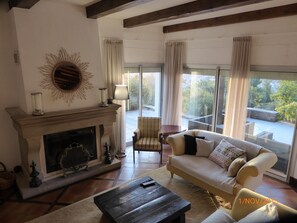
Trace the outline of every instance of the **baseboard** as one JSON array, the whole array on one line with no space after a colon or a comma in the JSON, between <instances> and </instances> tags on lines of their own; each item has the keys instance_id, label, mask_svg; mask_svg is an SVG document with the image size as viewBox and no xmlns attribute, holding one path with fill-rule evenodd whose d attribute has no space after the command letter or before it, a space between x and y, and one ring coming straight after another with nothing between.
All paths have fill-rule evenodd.
<instances>
[{"instance_id":1,"label":"baseboard","mask_svg":"<svg viewBox=\"0 0 297 223\"><path fill-rule=\"evenodd\" d=\"M296 179L292 177L290 177L289 180L289 185L293 187L293 188L297 190L297 179Z\"/></svg>"}]
</instances>

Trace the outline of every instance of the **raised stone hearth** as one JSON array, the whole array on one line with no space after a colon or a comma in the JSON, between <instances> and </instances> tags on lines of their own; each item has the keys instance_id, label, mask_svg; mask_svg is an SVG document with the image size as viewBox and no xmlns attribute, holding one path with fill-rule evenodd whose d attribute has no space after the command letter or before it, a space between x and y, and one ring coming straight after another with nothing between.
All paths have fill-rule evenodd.
<instances>
[{"instance_id":1,"label":"raised stone hearth","mask_svg":"<svg viewBox=\"0 0 297 223\"><path fill-rule=\"evenodd\" d=\"M114 160L112 164L104 164L104 143L110 144L112 149L115 150L115 138L113 132L113 124L116 120L117 109L121 106L116 104L112 104L107 107L95 107L55 112L49 112L42 116L36 116L28 115L18 107L8 108L6 109L13 121L14 126L18 132L21 156L22 168L22 173L17 174L17 183L23 197L26 198L40 194L91 176L115 169L120 167L120 161ZM44 140L47 135L61 133L68 131L91 127L92 126L95 131L95 143L96 159L93 159L88 162L89 167L87 171L83 170L78 172L75 172L64 178L62 170L49 171L46 162L46 154L44 150ZM37 188L29 188L31 170L30 165L33 160L36 164L36 169L40 174L38 177L43 181L42 185Z\"/></svg>"}]
</instances>

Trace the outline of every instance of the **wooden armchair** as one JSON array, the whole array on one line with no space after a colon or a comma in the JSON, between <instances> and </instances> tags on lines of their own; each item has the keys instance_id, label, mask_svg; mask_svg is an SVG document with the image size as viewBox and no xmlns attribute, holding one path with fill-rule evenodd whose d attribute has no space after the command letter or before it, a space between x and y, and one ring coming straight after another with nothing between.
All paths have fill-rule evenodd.
<instances>
[{"instance_id":1,"label":"wooden armchair","mask_svg":"<svg viewBox=\"0 0 297 223\"><path fill-rule=\"evenodd\" d=\"M138 128L134 131L133 142L133 161L135 164L135 151L152 151L159 152L160 154L160 164L162 164L163 141L163 137L160 132L161 126L161 118L157 117L138 117Z\"/></svg>"}]
</instances>

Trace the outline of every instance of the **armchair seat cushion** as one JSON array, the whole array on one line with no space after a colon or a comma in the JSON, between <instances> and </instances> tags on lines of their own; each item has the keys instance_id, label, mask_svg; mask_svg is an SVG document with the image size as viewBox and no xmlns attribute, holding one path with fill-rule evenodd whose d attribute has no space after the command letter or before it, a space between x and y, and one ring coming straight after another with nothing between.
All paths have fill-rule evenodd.
<instances>
[{"instance_id":1,"label":"armchair seat cushion","mask_svg":"<svg viewBox=\"0 0 297 223\"><path fill-rule=\"evenodd\" d=\"M147 150L152 151L161 150L161 144L158 139L159 138L140 138L135 144L135 150Z\"/></svg>"},{"instance_id":2,"label":"armchair seat cushion","mask_svg":"<svg viewBox=\"0 0 297 223\"><path fill-rule=\"evenodd\" d=\"M175 166L176 168L183 169L183 171L196 178L200 179L210 185L216 188L224 191L229 194L233 194L233 190L237 183L234 177L227 177L227 171L206 157L200 157L188 155L181 155L179 156L175 156L171 157L171 165Z\"/></svg>"}]
</instances>

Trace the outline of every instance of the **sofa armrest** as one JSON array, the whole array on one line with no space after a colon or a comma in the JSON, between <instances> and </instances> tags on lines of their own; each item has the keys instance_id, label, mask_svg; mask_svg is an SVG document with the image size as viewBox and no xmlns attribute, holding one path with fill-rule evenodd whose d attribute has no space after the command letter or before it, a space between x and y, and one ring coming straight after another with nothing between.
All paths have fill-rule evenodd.
<instances>
[{"instance_id":1,"label":"sofa armrest","mask_svg":"<svg viewBox=\"0 0 297 223\"><path fill-rule=\"evenodd\" d=\"M239 171L236 177L236 181L242 185L244 186L248 178L252 177L256 177L262 174L266 171L270 169L277 161L277 156L273 153L265 149L261 149L259 155L247 162Z\"/></svg>"},{"instance_id":2,"label":"sofa armrest","mask_svg":"<svg viewBox=\"0 0 297 223\"><path fill-rule=\"evenodd\" d=\"M186 134L193 135L193 131L191 130L187 130L189 131L186 131L172 135L170 135L166 138L166 142L171 146L173 154L176 155L181 155L185 153L184 136Z\"/></svg>"},{"instance_id":3,"label":"sofa armrest","mask_svg":"<svg viewBox=\"0 0 297 223\"><path fill-rule=\"evenodd\" d=\"M277 209L280 220L283 220L284 218L292 216L297 214L297 211L287 206L282 204L277 201L245 188L242 188L238 193L235 198L230 214L233 218L237 221L243 218L250 213L263 206L271 202L275 203L277 207Z\"/></svg>"}]
</instances>

